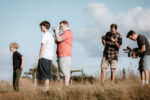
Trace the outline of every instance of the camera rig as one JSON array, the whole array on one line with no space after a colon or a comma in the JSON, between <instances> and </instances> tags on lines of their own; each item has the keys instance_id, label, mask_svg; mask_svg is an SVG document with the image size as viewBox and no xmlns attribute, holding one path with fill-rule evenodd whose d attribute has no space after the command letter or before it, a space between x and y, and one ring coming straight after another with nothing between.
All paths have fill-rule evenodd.
<instances>
[{"instance_id":1,"label":"camera rig","mask_svg":"<svg viewBox=\"0 0 150 100\"><path fill-rule=\"evenodd\" d=\"M132 54L136 54L139 50L138 48L134 49L131 49L128 45L124 50L123 48L124 53L127 53L128 55L128 57L132 57L134 55Z\"/></svg>"}]
</instances>

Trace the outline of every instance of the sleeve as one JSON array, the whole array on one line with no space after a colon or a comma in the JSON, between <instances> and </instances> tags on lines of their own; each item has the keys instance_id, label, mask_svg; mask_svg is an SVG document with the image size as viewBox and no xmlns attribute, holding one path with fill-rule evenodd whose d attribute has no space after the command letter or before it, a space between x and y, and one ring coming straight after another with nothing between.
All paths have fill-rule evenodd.
<instances>
[{"instance_id":1,"label":"sleeve","mask_svg":"<svg viewBox=\"0 0 150 100\"><path fill-rule=\"evenodd\" d=\"M17 56L20 58L23 56L18 52L17 51Z\"/></svg>"},{"instance_id":2,"label":"sleeve","mask_svg":"<svg viewBox=\"0 0 150 100\"><path fill-rule=\"evenodd\" d=\"M109 36L109 32L108 32L104 35L105 37Z\"/></svg>"},{"instance_id":3,"label":"sleeve","mask_svg":"<svg viewBox=\"0 0 150 100\"><path fill-rule=\"evenodd\" d=\"M145 38L144 37L140 37L140 41L142 46L146 44L145 42Z\"/></svg>"},{"instance_id":4,"label":"sleeve","mask_svg":"<svg viewBox=\"0 0 150 100\"><path fill-rule=\"evenodd\" d=\"M68 32L64 32L60 37L64 40L68 39L69 37L70 36L66 33Z\"/></svg>"},{"instance_id":5,"label":"sleeve","mask_svg":"<svg viewBox=\"0 0 150 100\"><path fill-rule=\"evenodd\" d=\"M42 42L40 42L46 44L47 38L45 34L42 36Z\"/></svg>"},{"instance_id":6,"label":"sleeve","mask_svg":"<svg viewBox=\"0 0 150 100\"><path fill-rule=\"evenodd\" d=\"M118 42L121 46L122 44L122 38L121 34L118 38Z\"/></svg>"}]
</instances>

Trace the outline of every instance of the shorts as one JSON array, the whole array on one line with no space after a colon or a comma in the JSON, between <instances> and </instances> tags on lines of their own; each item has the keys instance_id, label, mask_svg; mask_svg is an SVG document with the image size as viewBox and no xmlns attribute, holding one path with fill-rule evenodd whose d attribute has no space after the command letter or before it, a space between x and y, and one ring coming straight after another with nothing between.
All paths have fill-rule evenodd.
<instances>
[{"instance_id":1,"label":"shorts","mask_svg":"<svg viewBox=\"0 0 150 100\"><path fill-rule=\"evenodd\" d=\"M139 65L139 66L138 70L142 71L147 70L149 70L150 62L150 55L145 55L145 56L140 58Z\"/></svg>"},{"instance_id":2,"label":"shorts","mask_svg":"<svg viewBox=\"0 0 150 100\"><path fill-rule=\"evenodd\" d=\"M70 76L70 69L71 61L71 57L60 57L62 58L58 58L58 67L59 75L60 77L65 76Z\"/></svg>"},{"instance_id":3,"label":"shorts","mask_svg":"<svg viewBox=\"0 0 150 100\"><path fill-rule=\"evenodd\" d=\"M116 69L116 68L118 61L116 60L107 60L106 57L103 57L102 59L101 66L102 70L103 68L106 69L107 69L110 64L111 69Z\"/></svg>"},{"instance_id":4,"label":"shorts","mask_svg":"<svg viewBox=\"0 0 150 100\"><path fill-rule=\"evenodd\" d=\"M37 76L38 80L48 80L46 79L50 80L51 72L51 68L52 60L44 59L46 58L41 58L40 60L39 58L38 65L38 72Z\"/></svg>"}]
</instances>

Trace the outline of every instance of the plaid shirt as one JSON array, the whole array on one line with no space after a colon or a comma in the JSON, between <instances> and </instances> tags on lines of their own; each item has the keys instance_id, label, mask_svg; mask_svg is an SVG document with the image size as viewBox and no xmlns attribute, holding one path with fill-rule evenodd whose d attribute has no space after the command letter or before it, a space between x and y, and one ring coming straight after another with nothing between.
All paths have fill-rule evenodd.
<instances>
[{"instance_id":1,"label":"plaid shirt","mask_svg":"<svg viewBox=\"0 0 150 100\"><path fill-rule=\"evenodd\" d=\"M117 44L118 42L120 46L122 43L122 37L119 33L115 34L110 33L112 32L107 32L105 36L104 35L104 39L106 42L104 51L104 55L103 56L107 58L105 59L112 60L118 60L119 48L114 44L116 43L112 42L112 40L113 38L116 42L117 40Z\"/></svg>"}]
</instances>

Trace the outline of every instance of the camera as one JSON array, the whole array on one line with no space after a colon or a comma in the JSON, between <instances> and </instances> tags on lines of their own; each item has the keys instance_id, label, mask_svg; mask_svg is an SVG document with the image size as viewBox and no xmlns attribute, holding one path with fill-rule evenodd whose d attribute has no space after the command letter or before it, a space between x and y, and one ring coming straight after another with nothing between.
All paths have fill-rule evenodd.
<instances>
[{"instance_id":1,"label":"camera","mask_svg":"<svg viewBox=\"0 0 150 100\"><path fill-rule=\"evenodd\" d=\"M114 37L108 36L102 36L102 38L101 36L102 40L115 42L118 40Z\"/></svg>"},{"instance_id":2,"label":"camera","mask_svg":"<svg viewBox=\"0 0 150 100\"><path fill-rule=\"evenodd\" d=\"M127 47L124 49L123 48L124 53L127 53L128 55L128 57L132 57L134 53L135 54L140 50L138 49L131 49L129 46Z\"/></svg>"},{"instance_id":3,"label":"camera","mask_svg":"<svg viewBox=\"0 0 150 100\"><path fill-rule=\"evenodd\" d=\"M59 32L59 27L54 27L51 29L55 32L57 29Z\"/></svg>"}]
</instances>

